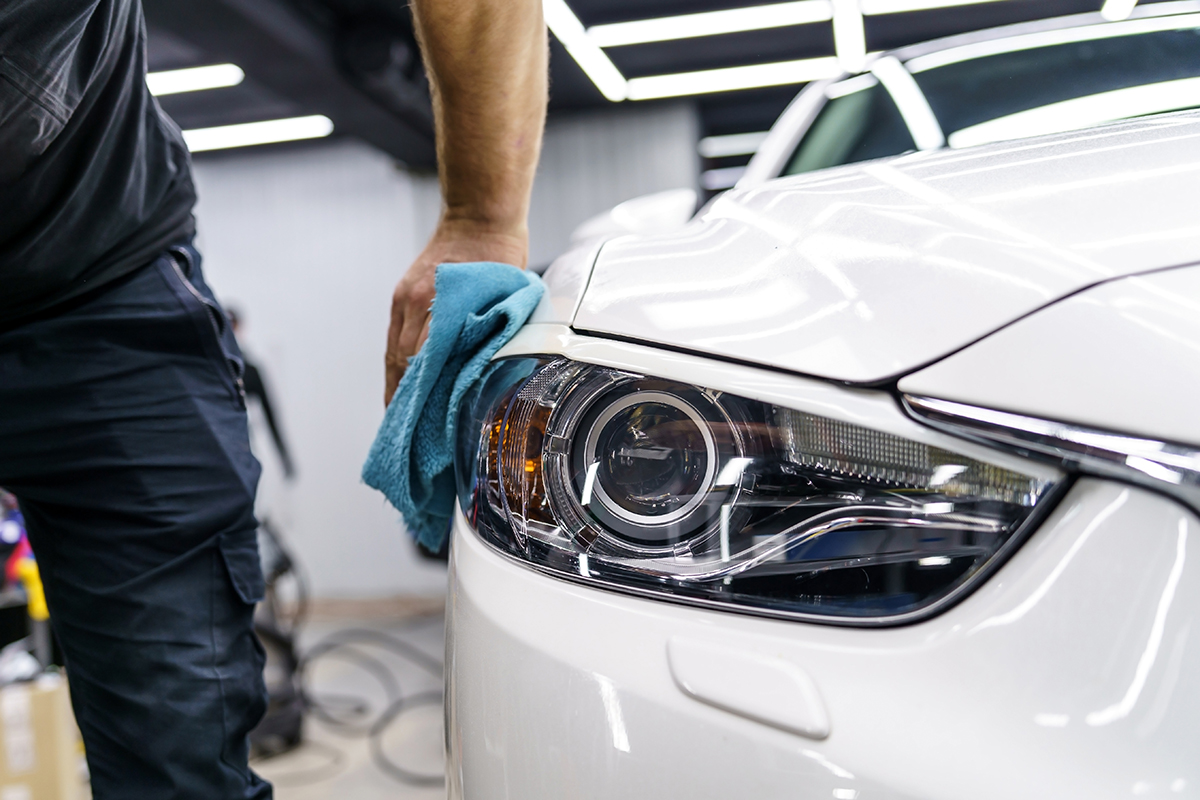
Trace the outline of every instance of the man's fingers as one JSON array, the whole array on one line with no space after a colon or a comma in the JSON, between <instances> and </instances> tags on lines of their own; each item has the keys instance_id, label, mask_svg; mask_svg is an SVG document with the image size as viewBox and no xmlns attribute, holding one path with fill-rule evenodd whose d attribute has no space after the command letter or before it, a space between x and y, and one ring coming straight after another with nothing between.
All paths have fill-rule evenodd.
<instances>
[{"instance_id":1,"label":"man's fingers","mask_svg":"<svg viewBox=\"0 0 1200 800\"><path fill-rule=\"evenodd\" d=\"M407 356L400 351L400 339L405 316L404 311L405 303L398 297L394 297L391 310L391 316L386 340L385 359L385 406L389 404L393 396L407 366Z\"/></svg>"},{"instance_id":2,"label":"man's fingers","mask_svg":"<svg viewBox=\"0 0 1200 800\"><path fill-rule=\"evenodd\" d=\"M431 313L425 320L416 344L417 350L423 347L429 335L430 326L432 318Z\"/></svg>"},{"instance_id":3,"label":"man's fingers","mask_svg":"<svg viewBox=\"0 0 1200 800\"><path fill-rule=\"evenodd\" d=\"M389 355L385 368L385 406L389 405L398 387L398 385L403 376L407 366L406 360L402 360L394 359Z\"/></svg>"},{"instance_id":4,"label":"man's fingers","mask_svg":"<svg viewBox=\"0 0 1200 800\"><path fill-rule=\"evenodd\" d=\"M416 353L423 341L422 332L427 329L431 299L418 295L414 295L409 298L398 340L398 351L405 356L410 357Z\"/></svg>"},{"instance_id":5,"label":"man's fingers","mask_svg":"<svg viewBox=\"0 0 1200 800\"><path fill-rule=\"evenodd\" d=\"M423 343L428 334L429 319L434 290L432 276L423 281L421 265L414 265L398 286L393 298L385 361L385 402L389 403L411 359Z\"/></svg>"}]
</instances>

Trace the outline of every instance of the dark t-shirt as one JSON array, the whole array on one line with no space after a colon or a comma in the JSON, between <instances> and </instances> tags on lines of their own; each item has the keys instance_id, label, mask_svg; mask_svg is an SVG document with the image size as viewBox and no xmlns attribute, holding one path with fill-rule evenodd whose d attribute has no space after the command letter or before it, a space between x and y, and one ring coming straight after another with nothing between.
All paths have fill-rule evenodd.
<instances>
[{"instance_id":1,"label":"dark t-shirt","mask_svg":"<svg viewBox=\"0 0 1200 800\"><path fill-rule=\"evenodd\" d=\"M0 330L54 309L66 301L92 291L152 261L168 245L188 239L195 229L191 211L195 198L188 153L178 129L163 113L146 87L146 35L140 0L0 0Z\"/></svg>"}]
</instances>

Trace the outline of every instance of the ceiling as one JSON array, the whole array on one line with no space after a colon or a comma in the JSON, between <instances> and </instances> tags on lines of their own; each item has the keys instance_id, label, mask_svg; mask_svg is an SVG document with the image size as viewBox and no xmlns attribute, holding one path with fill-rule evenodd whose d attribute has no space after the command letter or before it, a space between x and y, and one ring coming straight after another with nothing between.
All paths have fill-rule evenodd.
<instances>
[{"instance_id":1,"label":"ceiling","mask_svg":"<svg viewBox=\"0 0 1200 800\"><path fill-rule=\"evenodd\" d=\"M333 120L336 134L358 137L417 169L435 165L427 86L412 32L412 23L405 0L143 0L149 28L149 55L151 72L230 61L243 68L247 79L233 87L161 96L162 106L185 130L322 113ZM624 79L832 56L835 52L833 23L821 21L808 24L604 48L603 53ZM863 20L867 51L886 49L941 36L1023 20L1098 10L1103 0L993 0L940 8L865 16ZM703 136L765 130L799 88L793 85L696 95ZM746 0L566 0L582 27L759 5ZM555 36L551 41L551 116L612 106Z\"/></svg>"}]
</instances>

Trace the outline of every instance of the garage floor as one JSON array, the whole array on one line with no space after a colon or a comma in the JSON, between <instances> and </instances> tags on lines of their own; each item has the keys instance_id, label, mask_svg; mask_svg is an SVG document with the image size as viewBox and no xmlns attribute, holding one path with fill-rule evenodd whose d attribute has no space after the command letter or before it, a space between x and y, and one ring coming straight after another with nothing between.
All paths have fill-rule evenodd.
<instances>
[{"instance_id":1,"label":"garage floor","mask_svg":"<svg viewBox=\"0 0 1200 800\"><path fill-rule=\"evenodd\" d=\"M360 730L350 730L310 716L305 727L306 743L293 752L253 764L255 770L274 783L276 800L434 800L446 796L443 787L411 787L391 776L372 760L369 742ZM324 701L333 713L361 702L370 706L372 718L386 705L386 690L381 681L380 666L385 667L405 696L441 690L439 679L380 648L357 644L330 652L313 665L309 684L318 702ZM383 754L408 771L430 775L442 770L442 712L439 704L412 708L388 727L381 738ZM300 647L304 651L331 634L353 628L377 631L395 636L441 661L443 648L443 622L441 617L428 617L400 624L369 621L309 622Z\"/></svg>"}]
</instances>

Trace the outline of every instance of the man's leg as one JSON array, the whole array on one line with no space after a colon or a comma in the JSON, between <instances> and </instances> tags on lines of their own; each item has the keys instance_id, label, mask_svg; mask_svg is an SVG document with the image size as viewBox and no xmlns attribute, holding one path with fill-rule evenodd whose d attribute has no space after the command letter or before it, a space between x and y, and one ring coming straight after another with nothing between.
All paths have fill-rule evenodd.
<instances>
[{"instance_id":1,"label":"man's leg","mask_svg":"<svg viewBox=\"0 0 1200 800\"><path fill-rule=\"evenodd\" d=\"M0 335L0 483L18 496L44 579L53 625L64 650L74 706L83 733L96 800L270 798L271 788L248 769L246 735L265 711L261 648L252 632L253 605L263 591L252 506L259 468L249 451L237 348L199 273L198 259L191 250L159 261L62 314Z\"/></svg>"}]
</instances>

